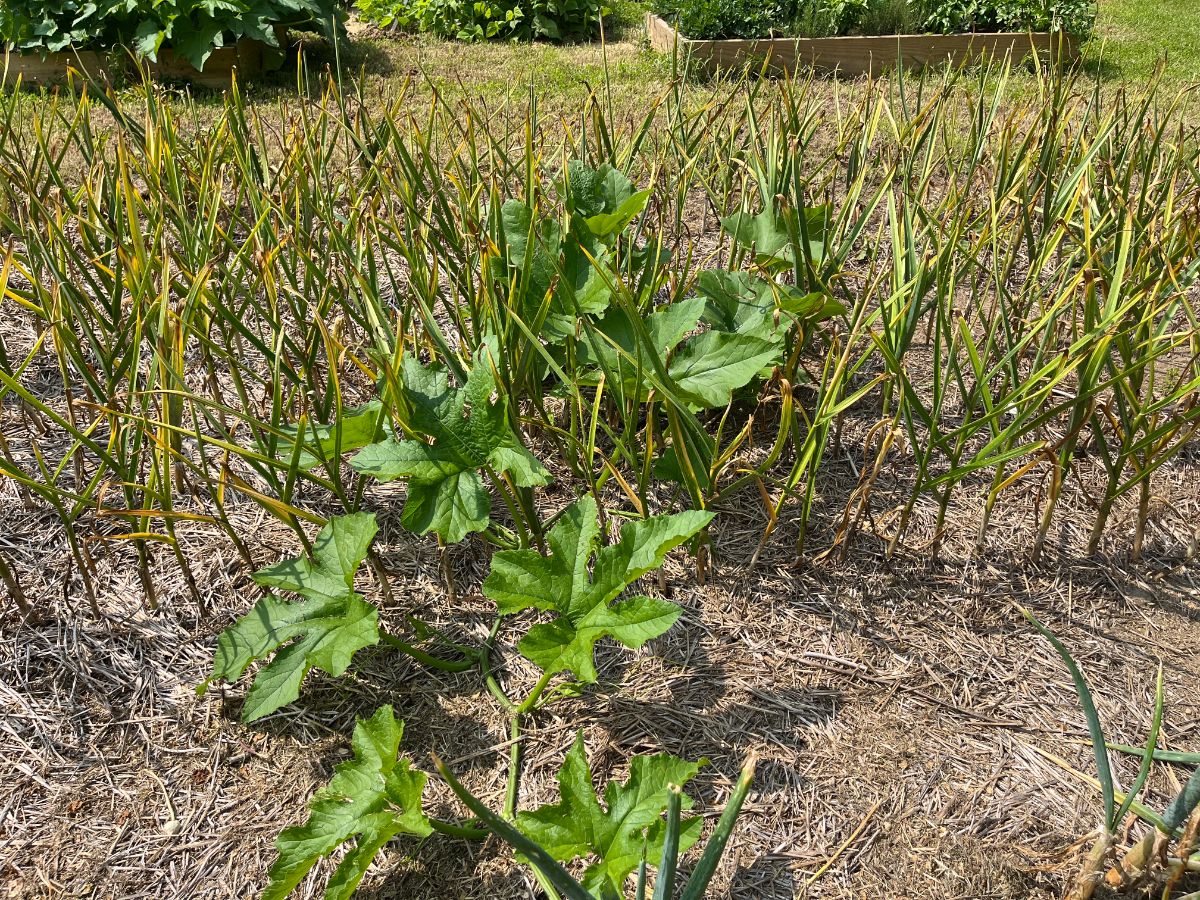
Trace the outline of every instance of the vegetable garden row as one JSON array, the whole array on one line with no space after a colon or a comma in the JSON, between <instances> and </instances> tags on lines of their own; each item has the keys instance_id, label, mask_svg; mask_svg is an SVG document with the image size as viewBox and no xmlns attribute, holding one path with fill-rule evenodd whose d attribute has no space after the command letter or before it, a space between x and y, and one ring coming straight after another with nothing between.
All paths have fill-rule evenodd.
<instances>
[{"instance_id":1,"label":"vegetable garden row","mask_svg":"<svg viewBox=\"0 0 1200 900\"><path fill-rule=\"evenodd\" d=\"M560 128L545 128L535 104L517 121L434 95L420 118L402 104L376 109L332 83L318 102L297 104L279 131L231 92L215 124L200 126L155 95L57 97L30 127L15 95L0 110L1 315L22 323L28 342L0 345L0 474L65 525L78 594L103 616L92 579L97 553L128 553L149 608L157 607L154 562L170 556L204 608L180 534L197 522L220 529L263 591L257 602L207 610L223 625L209 682L247 683L242 718L255 722L299 701L310 670L343 677L363 648L381 645L438 673L473 673L511 724L503 808L490 809L433 762L465 807L461 820L438 819L421 806L427 775L400 753L403 727L387 705L354 728L354 755L313 800L307 824L282 831L266 897L286 897L320 859L353 842L329 877L325 897L349 897L384 844L405 835L460 842L494 834L515 848L550 897L704 897L753 781L753 758L708 834L684 790L702 763L660 753L632 758L628 777L596 793L582 734L563 758L558 803L521 808L522 726L565 696L586 696L597 679L596 642L640 648L682 622L661 584L626 593L673 553L688 554L699 582L722 554L720 518L746 508L759 524L751 568L767 546L788 541L798 565L875 546L886 555L985 552L1000 510L1028 521L1024 548L1034 561L1056 553L1127 554L1195 549L1194 523L1155 532L1154 480L1188 463L1200 422L1200 339L1195 286L1200 269L1200 153L1195 132L1162 97L1112 97L1048 75L1027 98L1002 104L1007 74L993 71L905 85L885 82L830 110L812 85L743 83L745 100L685 98L682 82L639 120L617 120L596 96ZM1163 813L1135 802L1154 761L1163 687L1138 782L1120 792L1085 681L1061 644L1092 731L1106 818L1074 896L1091 896L1130 810L1144 821L1114 878L1176 879L1199 864L1186 824L1200 799L1198 774ZM403 483L402 525L441 548L446 608L477 587L495 606L487 636L445 632L413 618L385 622L360 586L391 592L387 563L372 550L379 512L394 502L380 483ZM229 510L253 504L295 532L295 558L268 564ZM463 541L493 549L482 584L457 585L449 558ZM30 622L42 614L0 554L0 574ZM511 676L497 647L510 645L540 673L529 684ZM828 473L852 459L855 487L839 495ZM978 534L954 534L954 512L976 510ZM1065 496L1090 498L1087 527Z\"/></svg>"}]
</instances>

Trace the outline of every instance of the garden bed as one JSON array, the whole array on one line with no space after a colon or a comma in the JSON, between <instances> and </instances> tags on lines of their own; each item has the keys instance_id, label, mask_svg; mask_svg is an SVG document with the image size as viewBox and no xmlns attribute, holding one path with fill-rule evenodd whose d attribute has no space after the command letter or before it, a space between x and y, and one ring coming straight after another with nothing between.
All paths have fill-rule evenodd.
<instances>
[{"instance_id":1,"label":"garden bed","mask_svg":"<svg viewBox=\"0 0 1200 900\"><path fill-rule=\"evenodd\" d=\"M707 761L687 785L708 847L745 759L759 767L706 897L739 900L872 897L1058 900L1068 889L1103 811L1093 744L1153 745L1198 751L1200 474L1195 327L1198 194L1187 115L1176 102L1113 91L1097 104L1085 79L955 78L931 91L886 81L681 84L656 108L641 94L579 96L580 65L566 95L525 95L527 53L469 50L463 81L436 67L392 93L290 92L214 102L133 90L114 98L124 116L55 96L11 104L14 127L0 129L0 207L11 245L0 304L0 696L0 897L150 900L320 896L357 862L363 900L530 900L541 895L515 853L471 825L439 761L490 809L555 812L580 795L608 821L649 757ZM459 832L370 838L316 863L294 894L277 864L316 801L333 827L364 810L342 773L384 704L409 724L402 743L393 722L366 789L385 828L411 809ZM679 545L591 627L673 621L654 637L630 628L579 648L596 682L547 675L536 636L581 633L557 598L587 599L646 564L623 536L652 522L697 522L713 512L705 552ZM315 642L274 643L252 672L233 672L226 653L262 614L297 608L332 651L270 712L260 687ZM1120 751L1105 768L1149 809L1164 809L1189 771L1162 760L1141 771L1137 755ZM1051 626L1092 685L1106 734L1089 731L1068 668L1019 607ZM451 469L462 489L367 474L400 447L436 476ZM295 572L336 592L308 607L264 593ZM326 519L363 529L338 568L316 530ZM396 642L357 648L350 670L330 673L358 621ZM470 72L503 73L510 101L475 100ZM513 546L520 523L546 523L548 552ZM1114 856L1155 830L1130 820L1115 836ZM769 372L748 353L756 345L785 349ZM824 321L826 285L848 308ZM379 798L379 783L426 797ZM676 871L705 871L696 847ZM650 847L649 824L620 846ZM488 454L486 483L465 454ZM526 597L550 599L545 609L511 609ZM445 517L419 520L431 495ZM562 550L584 548L567 575ZM578 156L622 160L594 170Z\"/></svg>"},{"instance_id":2,"label":"garden bed","mask_svg":"<svg viewBox=\"0 0 1200 900\"><path fill-rule=\"evenodd\" d=\"M849 75L875 74L899 67L918 68L948 63L957 66L972 64L986 58L1024 58L1031 56L1050 60L1069 61L1078 58L1078 41L1062 33L1036 32L979 33L948 35L919 34L806 38L784 38L697 40L686 38L660 16L650 13L645 20L651 47L661 52L686 51L706 70L711 71L762 62L772 71L789 71L803 67Z\"/></svg>"},{"instance_id":3,"label":"garden bed","mask_svg":"<svg viewBox=\"0 0 1200 900\"><path fill-rule=\"evenodd\" d=\"M107 54L94 51L64 51L44 55L36 53L11 53L6 56L3 78L3 86L14 86L19 79L25 86L66 82L70 69L89 80L105 83L110 82L118 71L134 68L129 58L118 53ZM158 61L147 64L149 72L156 78L186 81L216 89L228 87L234 70L243 79L257 76L263 72L266 46L261 40L243 39L233 45L214 49L201 71L168 48L160 51Z\"/></svg>"}]
</instances>

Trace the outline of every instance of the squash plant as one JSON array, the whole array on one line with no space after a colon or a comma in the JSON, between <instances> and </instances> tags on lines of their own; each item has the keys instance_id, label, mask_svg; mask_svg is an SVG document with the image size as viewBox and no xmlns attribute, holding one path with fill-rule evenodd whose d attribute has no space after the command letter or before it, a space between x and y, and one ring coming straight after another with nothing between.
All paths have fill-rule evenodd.
<instances>
[{"instance_id":1,"label":"squash plant","mask_svg":"<svg viewBox=\"0 0 1200 900\"><path fill-rule=\"evenodd\" d=\"M137 57L156 61L159 51L167 46L200 70L214 50L245 38L257 39L274 48L280 48L277 28L299 28L316 30L333 39L341 30L345 13L335 0L223 0L219 3L184 0L6 0L0 7L0 39L7 47L24 52L49 53L72 49L105 50L126 47Z\"/></svg>"},{"instance_id":2,"label":"squash plant","mask_svg":"<svg viewBox=\"0 0 1200 900\"><path fill-rule=\"evenodd\" d=\"M384 482L406 477L408 490L401 523L414 532L425 534L432 532L450 544L462 541L468 534L484 531L490 523L491 500L479 472L484 469L497 480L503 474L515 487L526 488L546 484L551 478L542 464L527 451L509 424L507 404L502 393L496 401L491 399L496 389L493 354L486 343L476 354L466 381L459 389L451 387L448 372L440 365L422 366L412 355L402 359L402 404L405 409L405 426L414 439L399 441L389 438L366 447L351 461L354 469Z\"/></svg>"},{"instance_id":3,"label":"squash plant","mask_svg":"<svg viewBox=\"0 0 1200 900\"><path fill-rule=\"evenodd\" d=\"M354 407L337 405L329 422L274 423L260 451L293 478L330 486L347 512L325 524L305 555L257 571L256 582L273 591L221 635L210 679L234 682L259 663L242 711L245 721L261 719L296 699L311 669L339 678L361 650L400 651L428 668L475 676L508 718L509 754L502 809L493 812L468 793L435 757L438 772L476 818L461 822L438 821L422 809L426 775L398 755L403 726L386 706L354 728L354 756L313 799L308 823L282 832L266 897L285 898L319 860L352 844L327 884L326 898L349 898L381 846L400 836L501 837L530 865L548 897L620 899L636 876L635 898L648 897L648 870L658 861L653 897L703 897L750 785L751 760L692 876L678 886L677 860L701 838L701 821L681 815L693 802L681 790L704 764L659 754L631 759L628 779L595 791L581 733L562 763L562 801L533 810L520 809L523 729L529 718L600 679L594 648L603 640L636 650L675 626L683 611L674 602L630 590L674 549L688 544L697 556L697 575L714 512L704 508L747 431L726 442L705 423L758 385L772 385L823 321L844 312L822 287L827 209L742 213L723 222L749 271L712 270L684 280L664 303L665 252L646 219L651 196L613 166L565 165L557 205L533 191L520 201L491 194L479 256L480 290L468 303L447 312L460 328L451 341L431 307L421 310L428 340L386 337L372 352L379 397ZM386 631L375 606L355 589L356 572L370 558L387 594L387 576L371 553L378 523L361 505L369 480L405 482L401 526L438 537L449 603L456 596L446 549L475 535L497 548L480 591L496 605L490 633L474 646L460 645L410 617L414 643ZM685 484L694 508L656 516L642 489L634 512L603 508L590 463L599 426L636 467ZM556 440L578 454L589 485L546 519L533 496L552 476L529 447ZM498 639L515 630L511 643L540 673L519 685L494 660ZM576 404L565 428L541 403ZM428 639L455 652L450 660L421 645ZM578 882L561 865L584 861L587 866Z\"/></svg>"},{"instance_id":4,"label":"squash plant","mask_svg":"<svg viewBox=\"0 0 1200 900\"><path fill-rule=\"evenodd\" d=\"M647 861L659 857L660 898L674 884L677 857L699 841L702 820L680 818L680 811L693 805L679 790L707 761L691 763L665 753L633 758L627 783L612 782L603 791L603 806L595 791L580 732L560 772L563 800L530 812L517 811L521 720L556 697L545 690L554 676L565 671L584 685L597 679L592 647L605 636L636 648L673 626L681 612L673 602L643 596L618 598L641 576L659 567L668 551L688 541L711 522L712 512L688 511L626 523L616 542L600 548L601 529L595 499L586 495L566 509L547 533L548 556L531 549L498 552L482 589L497 605L496 632L507 618L532 607L554 613L553 620L527 626L518 649L544 672L522 701L511 701L490 670L487 645L468 661L511 717L512 751L503 817L482 807L438 760L439 772L486 828L514 846L550 892L564 885L563 897L620 898L628 877L639 871L637 897L645 897ZM314 667L336 676L344 674L358 650L382 642L404 651L416 649L380 630L377 609L353 589L356 571L366 558L378 527L373 515L361 512L334 518L314 540L312 555L272 565L255 573L257 583L300 595L300 603L269 595L221 635L211 679L237 680L253 662L274 656L255 676L242 713L246 721L258 719L297 699L304 676ZM338 766L332 780L312 798L308 822L281 832L264 899L285 899L322 857L353 841L327 883L325 900L344 900L352 895L380 848L402 834L424 839L436 830L454 838L477 839L488 833L469 822L446 822L429 817L421 806L427 775L397 756L404 726L386 705L354 727L354 758ZM702 896L749 786L750 763L689 886L690 896ZM579 884L557 864L585 857L592 861Z\"/></svg>"}]
</instances>

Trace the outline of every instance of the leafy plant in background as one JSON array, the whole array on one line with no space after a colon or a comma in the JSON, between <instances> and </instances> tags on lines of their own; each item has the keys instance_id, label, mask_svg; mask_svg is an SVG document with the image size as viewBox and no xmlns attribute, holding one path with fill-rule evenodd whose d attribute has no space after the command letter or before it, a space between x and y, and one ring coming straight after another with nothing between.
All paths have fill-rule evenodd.
<instances>
[{"instance_id":1,"label":"leafy plant in background","mask_svg":"<svg viewBox=\"0 0 1200 900\"><path fill-rule=\"evenodd\" d=\"M356 0L354 6L358 19L384 29L417 30L427 0Z\"/></svg>"},{"instance_id":2,"label":"leafy plant in background","mask_svg":"<svg viewBox=\"0 0 1200 900\"><path fill-rule=\"evenodd\" d=\"M362 18L381 27L413 28L441 36L465 41L504 40L524 41L538 39L560 41L589 36L595 32L603 15L607 14L608 8L598 0L360 0L357 7Z\"/></svg>"},{"instance_id":3,"label":"leafy plant in background","mask_svg":"<svg viewBox=\"0 0 1200 900\"><path fill-rule=\"evenodd\" d=\"M841 35L849 33L861 22L867 12L870 5L870 0L828 0L822 11L828 16L835 34Z\"/></svg>"},{"instance_id":4,"label":"leafy plant in background","mask_svg":"<svg viewBox=\"0 0 1200 900\"><path fill-rule=\"evenodd\" d=\"M958 33L976 31L1061 31L1081 37L1089 36L1094 26L1096 10L1093 0L913 0L925 29L937 33Z\"/></svg>"},{"instance_id":5,"label":"leafy plant in background","mask_svg":"<svg viewBox=\"0 0 1200 900\"><path fill-rule=\"evenodd\" d=\"M1091 35L1095 19L1094 0L795 0L791 2L748 3L743 0L655 0L652 9L677 27L681 34L692 39L754 38L773 36L823 37L856 34L889 34L912 28L927 32L945 34L1000 31L1062 31L1082 38Z\"/></svg>"},{"instance_id":6,"label":"leafy plant in background","mask_svg":"<svg viewBox=\"0 0 1200 900\"><path fill-rule=\"evenodd\" d=\"M653 10L677 28L681 35L694 39L708 40L732 38L760 38L778 35L786 30L798 13L798 6L795 0L769 0L763 3L756 0L655 0Z\"/></svg>"},{"instance_id":7,"label":"leafy plant in background","mask_svg":"<svg viewBox=\"0 0 1200 900\"><path fill-rule=\"evenodd\" d=\"M20 51L47 53L73 49L103 50L127 47L137 56L153 60L166 45L200 70L213 50L245 38L257 39L278 50L278 28L307 28L318 30L331 39L341 32L345 14L340 4L332 0L228 0L216 4L191 0L129 0L123 3L110 0L82 3L69 0L8 0L0 6L0 41Z\"/></svg>"}]
</instances>

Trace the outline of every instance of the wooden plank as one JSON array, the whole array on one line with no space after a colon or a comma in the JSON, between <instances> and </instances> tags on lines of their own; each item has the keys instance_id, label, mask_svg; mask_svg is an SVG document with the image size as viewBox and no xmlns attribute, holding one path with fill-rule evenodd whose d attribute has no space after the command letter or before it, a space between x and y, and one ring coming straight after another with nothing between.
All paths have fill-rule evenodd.
<instances>
[{"instance_id":1,"label":"wooden plank","mask_svg":"<svg viewBox=\"0 0 1200 900\"><path fill-rule=\"evenodd\" d=\"M111 69L105 56L92 51L50 53L44 58L35 53L5 52L2 82L5 87L15 86L19 81L27 86L68 81L68 68L75 70L77 80L85 75L97 81L108 82L111 78Z\"/></svg>"},{"instance_id":2,"label":"wooden plank","mask_svg":"<svg viewBox=\"0 0 1200 900\"><path fill-rule=\"evenodd\" d=\"M647 18L647 29L651 44L656 50L690 52L695 59L709 69L739 67L748 63L765 63L768 69L789 71L806 67L847 75L877 74L902 64L908 69L943 64L962 65L977 62L986 57L1002 58L1009 55L1015 62L1032 55L1053 60L1058 53L1063 61L1077 58L1078 42L1062 34L1040 33L981 33L950 35L898 35L819 38L787 38L744 40L695 40L683 38L660 17L650 14Z\"/></svg>"},{"instance_id":3,"label":"wooden plank","mask_svg":"<svg viewBox=\"0 0 1200 900\"><path fill-rule=\"evenodd\" d=\"M182 80L219 90L230 86L233 73L236 68L239 81L257 76L263 71L264 46L262 42L243 38L233 46L216 48L205 62L203 70L198 70L189 62L168 49L159 52L157 63L150 64L150 72L157 77L176 80Z\"/></svg>"},{"instance_id":4,"label":"wooden plank","mask_svg":"<svg viewBox=\"0 0 1200 900\"><path fill-rule=\"evenodd\" d=\"M236 68L239 79L249 79L263 72L265 45L259 40L242 39L236 45L215 49L206 62L203 71L199 71L186 60L167 48L160 51L157 62L148 64L149 73L158 78L186 81L219 90L230 86L232 74ZM107 55L91 51L48 53L44 58L36 53L7 53L4 58L3 85L14 86L19 78L23 84L34 85L64 82L68 80L68 68L87 73L92 79L103 83L110 82L115 69ZM124 60L132 69L132 61L125 56ZM112 59L121 62L121 56L115 54Z\"/></svg>"},{"instance_id":5,"label":"wooden plank","mask_svg":"<svg viewBox=\"0 0 1200 900\"><path fill-rule=\"evenodd\" d=\"M675 29L659 16L651 13L646 16L646 25L651 46L655 50L662 52L671 52L679 39L681 44L691 43L686 39L680 39Z\"/></svg>"}]
</instances>

